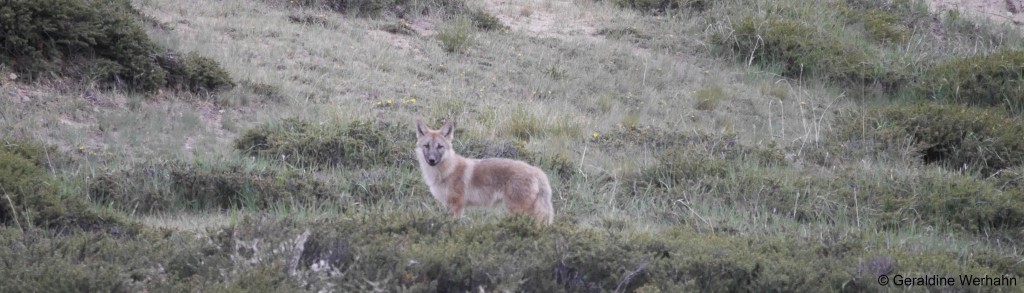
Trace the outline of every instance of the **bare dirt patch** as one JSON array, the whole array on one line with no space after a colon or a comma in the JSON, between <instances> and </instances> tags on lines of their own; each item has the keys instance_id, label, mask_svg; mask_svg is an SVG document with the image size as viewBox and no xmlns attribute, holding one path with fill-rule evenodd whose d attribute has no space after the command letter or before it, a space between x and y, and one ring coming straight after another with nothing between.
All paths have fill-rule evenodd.
<instances>
[{"instance_id":1,"label":"bare dirt patch","mask_svg":"<svg viewBox=\"0 0 1024 293\"><path fill-rule=\"evenodd\" d=\"M1019 26L1024 24L1024 0L930 0L928 2L931 9L937 12L942 12L952 10L958 10L969 15L986 18L1000 24L1011 23Z\"/></svg>"},{"instance_id":2,"label":"bare dirt patch","mask_svg":"<svg viewBox=\"0 0 1024 293\"><path fill-rule=\"evenodd\" d=\"M568 39L574 38L597 39L595 35L597 31L598 15L586 9L582 9L571 1L563 0L537 1L485 0L484 6L488 13L492 14L512 30L530 33L538 37Z\"/></svg>"}]
</instances>

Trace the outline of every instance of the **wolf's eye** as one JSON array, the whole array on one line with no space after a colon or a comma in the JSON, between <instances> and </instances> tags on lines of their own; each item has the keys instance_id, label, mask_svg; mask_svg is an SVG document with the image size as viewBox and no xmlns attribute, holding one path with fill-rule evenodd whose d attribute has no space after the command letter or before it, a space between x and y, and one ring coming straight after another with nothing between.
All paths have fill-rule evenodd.
<instances>
[{"instance_id":1,"label":"wolf's eye","mask_svg":"<svg viewBox=\"0 0 1024 293\"><path fill-rule=\"evenodd\" d=\"M439 149L444 149L444 146L443 145L439 145L438 148Z\"/></svg>"},{"instance_id":2,"label":"wolf's eye","mask_svg":"<svg viewBox=\"0 0 1024 293\"><path fill-rule=\"evenodd\" d=\"M430 148L430 145L428 144L422 146L425 148L428 149Z\"/></svg>"}]
</instances>

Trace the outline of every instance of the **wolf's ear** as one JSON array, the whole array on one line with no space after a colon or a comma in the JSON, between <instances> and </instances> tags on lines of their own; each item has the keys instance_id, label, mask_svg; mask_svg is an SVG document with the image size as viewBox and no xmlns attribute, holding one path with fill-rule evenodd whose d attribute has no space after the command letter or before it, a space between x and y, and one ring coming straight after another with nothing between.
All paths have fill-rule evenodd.
<instances>
[{"instance_id":1,"label":"wolf's ear","mask_svg":"<svg viewBox=\"0 0 1024 293\"><path fill-rule=\"evenodd\" d=\"M448 120L441 129L440 131L448 140L452 140L454 135L454 128L455 124L453 120Z\"/></svg>"},{"instance_id":2,"label":"wolf's ear","mask_svg":"<svg viewBox=\"0 0 1024 293\"><path fill-rule=\"evenodd\" d=\"M424 136L431 129L425 125L421 119L416 119L416 121L417 137Z\"/></svg>"}]
</instances>

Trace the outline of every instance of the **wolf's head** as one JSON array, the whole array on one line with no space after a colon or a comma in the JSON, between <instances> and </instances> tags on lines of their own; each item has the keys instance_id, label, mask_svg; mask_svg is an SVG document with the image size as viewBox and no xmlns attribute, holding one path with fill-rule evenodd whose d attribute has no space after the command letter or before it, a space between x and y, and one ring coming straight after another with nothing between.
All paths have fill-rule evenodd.
<instances>
[{"instance_id":1,"label":"wolf's head","mask_svg":"<svg viewBox=\"0 0 1024 293\"><path fill-rule=\"evenodd\" d=\"M449 158L454 156L454 152L452 149L452 142L454 134L454 122L450 120L443 125L440 130L433 130L426 126L421 120L416 119L417 143L416 152L418 160L431 166L435 166L441 163L445 158Z\"/></svg>"}]
</instances>

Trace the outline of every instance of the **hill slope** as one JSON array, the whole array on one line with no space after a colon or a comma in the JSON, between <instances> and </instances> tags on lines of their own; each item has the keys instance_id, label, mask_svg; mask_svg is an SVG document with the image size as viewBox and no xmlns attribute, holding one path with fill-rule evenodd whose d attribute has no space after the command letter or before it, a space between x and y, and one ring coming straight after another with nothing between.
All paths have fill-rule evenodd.
<instances>
[{"instance_id":1,"label":"hill slope","mask_svg":"<svg viewBox=\"0 0 1024 293\"><path fill-rule=\"evenodd\" d=\"M0 276L19 286L9 290L176 291L666 291L879 291L879 275L912 277L976 275L1019 280L1024 274L1020 246L1024 231L1024 126L1021 122L1022 42L1019 31L948 12L931 11L925 2L856 0L811 2L780 0L664 1L418 1L134 0L147 34L159 47L212 59L226 70L237 86L217 93L168 88L145 92L113 88L63 75L24 81L14 67L2 66L0 120L5 142L0 165L27 179L4 184L49 184L55 197L34 203L25 192L7 189L10 214L1 214ZM510 156L542 167L553 181L556 224L541 228L497 209L471 209L463 219L451 220L422 183L412 153L416 117L435 125L448 118L457 119L456 150L469 157ZM1016 291L1018 286L957 286L952 291ZM55 200L65 215L26 217L51 213Z\"/></svg>"}]
</instances>

